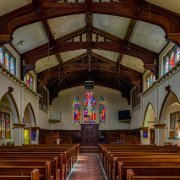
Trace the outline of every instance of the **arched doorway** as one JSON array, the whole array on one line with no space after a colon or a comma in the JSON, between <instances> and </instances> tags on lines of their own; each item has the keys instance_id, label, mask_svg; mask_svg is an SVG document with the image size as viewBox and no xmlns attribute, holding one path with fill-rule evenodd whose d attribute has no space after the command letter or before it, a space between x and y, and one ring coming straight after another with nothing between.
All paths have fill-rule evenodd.
<instances>
[{"instance_id":1,"label":"arched doorway","mask_svg":"<svg viewBox=\"0 0 180 180\"><path fill-rule=\"evenodd\" d=\"M143 124L143 129L144 127L143 133L141 138L142 138L143 145L144 144L155 144L155 130L153 125L155 124L155 112L153 107L152 104L149 103L147 106L145 113Z\"/></svg>"},{"instance_id":2,"label":"arched doorway","mask_svg":"<svg viewBox=\"0 0 180 180\"><path fill-rule=\"evenodd\" d=\"M170 91L165 98L163 102L163 104L160 113L160 122L166 124L165 133L165 142L170 142L173 144L179 143L180 135L180 104L179 100L176 95L172 92Z\"/></svg>"},{"instance_id":3,"label":"arched doorway","mask_svg":"<svg viewBox=\"0 0 180 180\"><path fill-rule=\"evenodd\" d=\"M13 124L15 124L19 123L19 114L16 103L11 93L7 92L8 93L4 94L0 101L0 143L1 145L14 144L18 144L15 142L20 140L18 139L14 139L16 138L16 134L15 136L12 126L13 128Z\"/></svg>"},{"instance_id":4,"label":"arched doorway","mask_svg":"<svg viewBox=\"0 0 180 180\"><path fill-rule=\"evenodd\" d=\"M28 103L24 111L24 113L23 122L25 126L24 127L24 144L32 144L33 142L34 141L35 141L37 136L36 134L36 130L32 128L36 126L36 124L34 112L31 104L29 103Z\"/></svg>"}]
</instances>

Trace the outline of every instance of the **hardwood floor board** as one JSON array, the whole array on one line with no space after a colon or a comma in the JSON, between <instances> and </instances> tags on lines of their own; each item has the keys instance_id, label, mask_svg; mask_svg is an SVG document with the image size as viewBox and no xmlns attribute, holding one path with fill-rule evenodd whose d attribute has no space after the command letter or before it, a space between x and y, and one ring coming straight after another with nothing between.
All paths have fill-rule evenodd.
<instances>
[{"instance_id":1,"label":"hardwood floor board","mask_svg":"<svg viewBox=\"0 0 180 180\"><path fill-rule=\"evenodd\" d=\"M77 162L73 168L67 180L106 180L104 173L101 166L98 158L98 154L96 153L81 153L79 157Z\"/></svg>"}]
</instances>

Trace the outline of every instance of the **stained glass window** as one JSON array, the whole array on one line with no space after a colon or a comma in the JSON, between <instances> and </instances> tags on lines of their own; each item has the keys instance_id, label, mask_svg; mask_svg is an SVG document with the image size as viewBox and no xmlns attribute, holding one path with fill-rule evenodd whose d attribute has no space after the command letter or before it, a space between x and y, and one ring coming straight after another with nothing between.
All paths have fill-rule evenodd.
<instances>
[{"instance_id":1,"label":"stained glass window","mask_svg":"<svg viewBox=\"0 0 180 180\"><path fill-rule=\"evenodd\" d=\"M10 62L9 64L10 58L8 52L6 50L5 55L5 59L4 64L5 68L9 70L9 66Z\"/></svg>"},{"instance_id":2,"label":"stained glass window","mask_svg":"<svg viewBox=\"0 0 180 180\"><path fill-rule=\"evenodd\" d=\"M13 57L10 58L10 63L9 68L10 72L15 75L16 73L16 59Z\"/></svg>"},{"instance_id":3,"label":"stained glass window","mask_svg":"<svg viewBox=\"0 0 180 180\"><path fill-rule=\"evenodd\" d=\"M73 102L74 108L74 122L75 124L79 124L80 122L80 103L79 98L77 95L74 99L74 104Z\"/></svg>"},{"instance_id":4,"label":"stained glass window","mask_svg":"<svg viewBox=\"0 0 180 180\"><path fill-rule=\"evenodd\" d=\"M167 73L168 72L170 68L169 61L169 57L167 55L164 59L164 73Z\"/></svg>"},{"instance_id":5,"label":"stained glass window","mask_svg":"<svg viewBox=\"0 0 180 180\"><path fill-rule=\"evenodd\" d=\"M155 77L153 73L151 71L146 77L146 88L149 88L153 83L155 81Z\"/></svg>"},{"instance_id":6,"label":"stained glass window","mask_svg":"<svg viewBox=\"0 0 180 180\"><path fill-rule=\"evenodd\" d=\"M9 113L1 112L0 113L0 139L9 139L10 137L10 115Z\"/></svg>"},{"instance_id":7,"label":"stained glass window","mask_svg":"<svg viewBox=\"0 0 180 180\"><path fill-rule=\"evenodd\" d=\"M106 121L106 103L104 97L101 96L100 98L99 107L99 119L100 123L105 123Z\"/></svg>"},{"instance_id":8,"label":"stained glass window","mask_svg":"<svg viewBox=\"0 0 180 180\"><path fill-rule=\"evenodd\" d=\"M91 124L95 123L96 117L96 102L93 92L86 92L84 100L84 123L93 123Z\"/></svg>"},{"instance_id":9,"label":"stained glass window","mask_svg":"<svg viewBox=\"0 0 180 180\"><path fill-rule=\"evenodd\" d=\"M175 62L176 64L179 60L180 62L180 47L176 47L175 52Z\"/></svg>"},{"instance_id":10,"label":"stained glass window","mask_svg":"<svg viewBox=\"0 0 180 180\"><path fill-rule=\"evenodd\" d=\"M4 64L4 55L3 48L0 48L0 64Z\"/></svg>"},{"instance_id":11,"label":"stained glass window","mask_svg":"<svg viewBox=\"0 0 180 180\"><path fill-rule=\"evenodd\" d=\"M25 78L24 76L24 81L27 86L31 89L33 90L34 78L30 73L26 73Z\"/></svg>"},{"instance_id":12,"label":"stained glass window","mask_svg":"<svg viewBox=\"0 0 180 180\"><path fill-rule=\"evenodd\" d=\"M164 65L163 70L164 75L166 73L175 66L175 64L179 62L180 60L180 49L179 47L175 45L176 46L173 46L169 52L164 56L163 61L163 67Z\"/></svg>"},{"instance_id":13,"label":"stained glass window","mask_svg":"<svg viewBox=\"0 0 180 180\"><path fill-rule=\"evenodd\" d=\"M1 47L0 50L0 63L8 70L13 74L15 75L16 73L16 60L14 56L4 47Z\"/></svg>"}]
</instances>

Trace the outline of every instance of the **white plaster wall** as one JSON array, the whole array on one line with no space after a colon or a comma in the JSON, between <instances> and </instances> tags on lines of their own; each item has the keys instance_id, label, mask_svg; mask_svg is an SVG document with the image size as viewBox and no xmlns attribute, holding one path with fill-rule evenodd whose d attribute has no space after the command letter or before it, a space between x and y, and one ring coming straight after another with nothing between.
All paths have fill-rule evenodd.
<instances>
[{"instance_id":1,"label":"white plaster wall","mask_svg":"<svg viewBox=\"0 0 180 180\"><path fill-rule=\"evenodd\" d=\"M105 98L107 105L107 123L99 126L100 131L101 130L110 130L125 129L129 129L130 125L125 123L119 122L118 117L118 111L121 110L130 109L130 107L126 98L123 98L120 92L112 89L99 86L95 86L93 90L97 104L96 108L97 118L97 123L99 123L99 113L97 113L99 110L99 99L101 95ZM59 115L59 112L61 112L61 122L53 124L51 124L51 129L55 129L74 130L80 130L80 125L74 125L73 122L73 99L74 99L76 95L78 95L82 104L84 97L86 91L83 86L77 86L79 87L72 88L59 92L59 93L58 97L54 99L51 106L50 107L50 114L52 114L56 116L55 114ZM81 108L81 122L83 121L82 116L83 118L83 108ZM83 107L82 105L81 103L81 107Z\"/></svg>"},{"instance_id":2,"label":"white plaster wall","mask_svg":"<svg viewBox=\"0 0 180 180\"><path fill-rule=\"evenodd\" d=\"M48 120L48 113L44 111L40 110L39 111L39 127L43 129L50 129L50 126Z\"/></svg>"},{"instance_id":3,"label":"white plaster wall","mask_svg":"<svg viewBox=\"0 0 180 180\"><path fill-rule=\"evenodd\" d=\"M14 98L15 101L17 106L18 112L19 110L20 119L19 123L22 123L22 120L24 115L24 111L28 103L31 103L32 106L34 111L37 122L37 127L39 124L39 101L38 97L34 96L31 92L26 90L25 88L21 86L16 82L15 82L5 75L1 73L0 74L0 85L1 83L0 90L0 99L2 98L4 94L8 92L8 87L12 87L13 88L13 92L11 93Z\"/></svg>"},{"instance_id":4,"label":"white plaster wall","mask_svg":"<svg viewBox=\"0 0 180 180\"><path fill-rule=\"evenodd\" d=\"M148 104L151 103L153 107L155 112L155 116L160 123L169 123L165 117L165 115L162 115L160 118L160 113L163 106L163 103L168 92L165 89L166 86L170 86L171 91L176 95L179 101L180 101L180 67L172 76L172 74L163 82L159 84L142 97L141 96L140 107L140 111L139 109L140 114L138 116L138 112L133 112L132 117L132 122L131 127L132 129L141 127L143 126L144 114L146 110ZM169 140L167 135L165 135L165 142L170 142L173 144L180 144L179 140L170 139ZM165 134L167 134L167 129L166 132Z\"/></svg>"}]
</instances>

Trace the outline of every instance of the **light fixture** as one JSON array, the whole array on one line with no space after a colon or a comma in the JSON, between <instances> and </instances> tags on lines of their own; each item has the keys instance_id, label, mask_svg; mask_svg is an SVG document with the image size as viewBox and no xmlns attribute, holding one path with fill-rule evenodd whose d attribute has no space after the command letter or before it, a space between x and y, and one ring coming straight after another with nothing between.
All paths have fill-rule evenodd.
<instances>
[{"instance_id":1,"label":"light fixture","mask_svg":"<svg viewBox=\"0 0 180 180\"><path fill-rule=\"evenodd\" d=\"M85 89L94 89L94 81L92 79L92 74L91 59L91 55L92 54L88 53L88 68L87 77L85 81L84 82Z\"/></svg>"}]
</instances>

